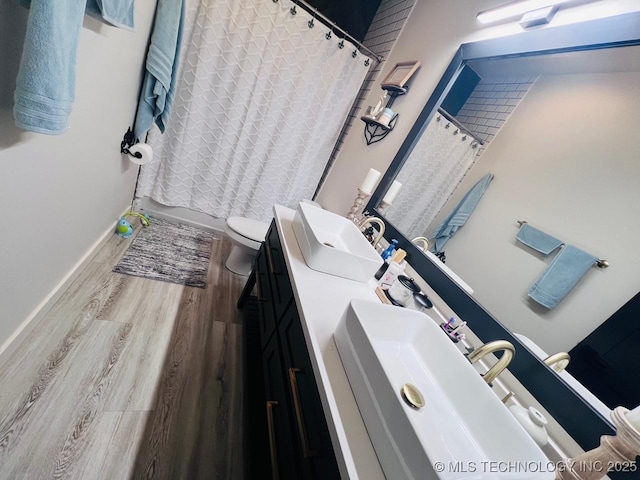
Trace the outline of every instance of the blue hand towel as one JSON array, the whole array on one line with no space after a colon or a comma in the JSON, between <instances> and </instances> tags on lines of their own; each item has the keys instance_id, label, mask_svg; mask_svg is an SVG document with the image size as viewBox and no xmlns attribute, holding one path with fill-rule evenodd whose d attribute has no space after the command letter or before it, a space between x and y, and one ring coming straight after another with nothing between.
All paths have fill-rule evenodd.
<instances>
[{"instance_id":1,"label":"blue hand towel","mask_svg":"<svg viewBox=\"0 0 640 480\"><path fill-rule=\"evenodd\" d=\"M150 46L146 62L146 72L135 122L134 133L137 139L144 140L144 136L155 120L161 132L165 131L170 113L177 82L177 75L179 60L179 53L182 40L186 7L184 0L159 0L157 6Z\"/></svg>"},{"instance_id":2,"label":"blue hand towel","mask_svg":"<svg viewBox=\"0 0 640 480\"><path fill-rule=\"evenodd\" d=\"M479 202L494 177L492 173L488 173L475 184L458 204L444 222L437 228L436 233L432 236L435 240L433 249L434 253L440 252L448 240L464 225Z\"/></svg>"},{"instance_id":3,"label":"blue hand towel","mask_svg":"<svg viewBox=\"0 0 640 480\"><path fill-rule=\"evenodd\" d=\"M563 244L562 241L550 235L545 233L540 230L525 223L521 227L516 236L516 239L525 245L547 256Z\"/></svg>"},{"instance_id":4,"label":"blue hand towel","mask_svg":"<svg viewBox=\"0 0 640 480\"><path fill-rule=\"evenodd\" d=\"M33 0L22 4L30 7L27 29L14 97L14 114L16 125L23 129L46 134L59 134L66 130L75 92L75 67L78 39L84 16L85 2L76 0Z\"/></svg>"},{"instance_id":5,"label":"blue hand towel","mask_svg":"<svg viewBox=\"0 0 640 480\"><path fill-rule=\"evenodd\" d=\"M555 308L575 286L586 273L594 264L599 259L571 245L566 245L553 260L542 274L531 287L528 293L531 298L543 306L549 309Z\"/></svg>"}]
</instances>

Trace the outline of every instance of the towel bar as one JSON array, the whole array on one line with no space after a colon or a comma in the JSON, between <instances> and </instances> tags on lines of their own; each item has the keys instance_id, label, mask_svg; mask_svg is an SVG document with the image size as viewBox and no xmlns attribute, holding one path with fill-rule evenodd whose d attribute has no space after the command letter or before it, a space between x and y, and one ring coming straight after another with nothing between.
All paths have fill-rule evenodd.
<instances>
[{"instance_id":1,"label":"towel bar","mask_svg":"<svg viewBox=\"0 0 640 480\"><path fill-rule=\"evenodd\" d=\"M595 264L600 268L607 268L610 266L610 262L606 260L602 259L598 259ZM522 227L523 225L528 223L527 221L519 220L517 222L519 225L519 227Z\"/></svg>"}]
</instances>

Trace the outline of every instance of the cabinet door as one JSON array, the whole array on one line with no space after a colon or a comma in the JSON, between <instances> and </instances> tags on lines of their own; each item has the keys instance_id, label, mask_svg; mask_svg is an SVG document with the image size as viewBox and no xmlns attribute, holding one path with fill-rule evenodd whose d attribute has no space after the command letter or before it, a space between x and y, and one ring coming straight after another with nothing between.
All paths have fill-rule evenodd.
<instances>
[{"instance_id":1,"label":"cabinet door","mask_svg":"<svg viewBox=\"0 0 640 480\"><path fill-rule=\"evenodd\" d=\"M279 330L288 394L291 401L296 442L296 446L303 470L303 478L322 480L340 478L323 410L296 305L293 301L280 322Z\"/></svg>"},{"instance_id":2,"label":"cabinet door","mask_svg":"<svg viewBox=\"0 0 640 480\"><path fill-rule=\"evenodd\" d=\"M266 256L265 252L267 244L263 243L257 255L255 263L256 282L256 286L259 305L259 315L260 327L261 345L263 349L276 330L276 323L268 272Z\"/></svg>"},{"instance_id":3,"label":"cabinet door","mask_svg":"<svg viewBox=\"0 0 640 480\"><path fill-rule=\"evenodd\" d=\"M287 396L283 375L283 368L278 346L277 335L274 335L267 344L263 352L263 365L265 385L265 394L266 400L265 411L268 428L268 445L271 464L271 477L275 480L297 480L301 478L298 472L298 466L296 462ZM266 472L263 478L270 478Z\"/></svg>"},{"instance_id":4,"label":"cabinet door","mask_svg":"<svg viewBox=\"0 0 640 480\"><path fill-rule=\"evenodd\" d=\"M280 240L275 221L272 223L266 238L266 245L265 254L270 275L274 309L277 319L281 318L293 297L292 291Z\"/></svg>"}]
</instances>

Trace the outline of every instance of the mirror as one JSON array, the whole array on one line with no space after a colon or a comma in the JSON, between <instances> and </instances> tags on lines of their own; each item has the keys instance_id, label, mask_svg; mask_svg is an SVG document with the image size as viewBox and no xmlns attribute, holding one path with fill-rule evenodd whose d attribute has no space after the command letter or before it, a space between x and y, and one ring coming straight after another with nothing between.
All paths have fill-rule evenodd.
<instances>
[{"instance_id":1,"label":"mirror","mask_svg":"<svg viewBox=\"0 0 640 480\"><path fill-rule=\"evenodd\" d=\"M388 223L386 238L402 238L418 271L484 341L503 338L517 342L517 364L509 368L582 446L597 440L589 437L607 424L607 408L579 385L557 375L535 356L571 350L640 290L640 255L634 243L640 232L640 164L634 131L640 123L640 58L638 14L629 15L582 24L582 32L592 32L588 41L572 26L522 34L517 42L501 39L463 45L401 148L367 208ZM519 219L611 263L611 269L592 268L556 308L549 310L530 299L526 292L554 257L540 255L514 240L519 230ZM468 220L443 246L447 265L475 290L471 297L434 269L432 261L411 245L409 239L421 236L432 238L436 229L451 213L472 187L489 172L494 176ZM394 178L404 186L391 205L381 210L379 202ZM588 413L593 434L576 427L579 418L567 412L569 404ZM624 31L624 40L612 38ZM561 399L552 393L562 390Z\"/></svg>"}]
</instances>

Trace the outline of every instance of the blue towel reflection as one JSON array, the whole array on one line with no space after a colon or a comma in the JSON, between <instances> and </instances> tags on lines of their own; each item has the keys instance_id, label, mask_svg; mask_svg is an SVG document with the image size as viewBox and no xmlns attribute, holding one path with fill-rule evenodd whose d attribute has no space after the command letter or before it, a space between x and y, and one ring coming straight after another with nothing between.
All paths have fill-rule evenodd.
<instances>
[{"instance_id":1,"label":"blue towel reflection","mask_svg":"<svg viewBox=\"0 0 640 480\"><path fill-rule=\"evenodd\" d=\"M521 227L516 236L516 239L525 245L539 252L546 256L550 254L563 244L562 241L526 223L521 226Z\"/></svg>"},{"instance_id":2,"label":"blue towel reflection","mask_svg":"<svg viewBox=\"0 0 640 480\"><path fill-rule=\"evenodd\" d=\"M531 298L541 305L549 309L555 308L577 284L580 280L595 263L599 259L571 245L566 245L552 261L547 268L530 288L528 293Z\"/></svg>"},{"instance_id":3,"label":"blue towel reflection","mask_svg":"<svg viewBox=\"0 0 640 480\"><path fill-rule=\"evenodd\" d=\"M444 222L437 228L436 232L433 236L434 241L432 250L434 253L441 252L447 241L464 225L479 202L494 177L492 173L488 173L475 184L458 204Z\"/></svg>"}]
</instances>

